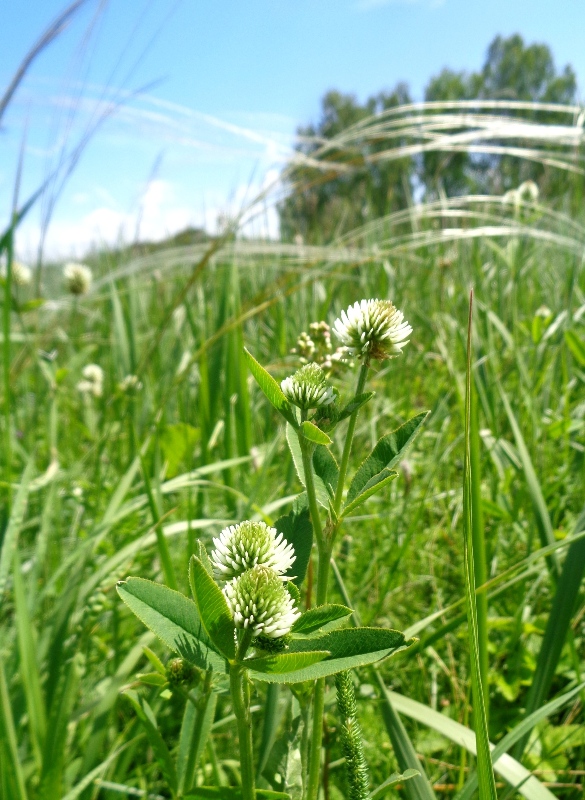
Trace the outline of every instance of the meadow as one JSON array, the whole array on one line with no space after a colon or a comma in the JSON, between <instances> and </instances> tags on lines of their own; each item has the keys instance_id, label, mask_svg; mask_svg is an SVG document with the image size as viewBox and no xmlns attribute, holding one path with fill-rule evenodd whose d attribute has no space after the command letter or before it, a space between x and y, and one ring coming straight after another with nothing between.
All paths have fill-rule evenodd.
<instances>
[{"instance_id":1,"label":"meadow","mask_svg":"<svg viewBox=\"0 0 585 800\"><path fill-rule=\"evenodd\" d=\"M222 683L175 681L168 667L174 656L122 603L115 586L129 575L152 579L189 596L188 561L227 526L248 519L274 523L303 491L283 421L251 376L245 347L279 383L301 366L298 336L310 332L317 347L312 358L332 354L313 322L332 324L341 311L362 298L392 299L414 329L401 356L372 364L367 387L376 394L359 411L349 466L352 475L379 439L423 411L430 411L414 444L399 457L398 476L348 516L334 549L329 601L353 609L351 623L395 629L418 640L389 659L351 672L373 797L406 796L411 800L477 796L473 660L480 666L489 739L500 748L494 757L497 794L539 800L582 797L585 777L584 677L585 451L585 232L579 192L568 177L566 196L553 202L526 194L440 198L379 218L321 245L257 240L233 227L210 241L93 252L86 260L94 276L88 293L67 294L61 264L46 264L29 286L17 286L10 271L3 281L2 485L3 509L0 561L0 797L14 799L236 797L241 778L233 702ZM302 690L255 682L250 697L258 796L303 796L298 762ZM350 798L333 683L325 689L321 798ZM392 140L397 117L381 116L340 135L337 153L369 129L378 143L388 135L387 159L404 153ZM560 174L580 175L580 160L555 129L539 125ZM326 360L326 370L345 403L354 396L358 365ZM474 289L470 408L465 412L469 288ZM465 600L471 566L476 587L477 624L468 625ZM464 547L465 507L472 502L473 562ZM331 452L340 459L347 422L331 431ZM483 108L484 122L507 134L498 110ZM10 264L16 216L0 242ZM467 427L470 462L467 505L464 498ZM551 154L530 144L533 160L553 161ZM484 766L480 768L480 797L490 796ZM309 579L299 604L315 604ZM444 125L429 104L425 125ZM333 164L324 150L324 174L327 180Z\"/></svg>"}]
</instances>

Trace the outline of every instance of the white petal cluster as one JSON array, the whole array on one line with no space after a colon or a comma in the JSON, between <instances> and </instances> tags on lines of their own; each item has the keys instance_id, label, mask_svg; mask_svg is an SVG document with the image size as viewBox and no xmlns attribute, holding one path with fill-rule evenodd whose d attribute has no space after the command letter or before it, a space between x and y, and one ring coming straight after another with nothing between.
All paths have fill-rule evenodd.
<instances>
[{"instance_id":1,"label":"white petal cluster","mask_svg":"<svg viewBox=\"0 0 585 800\"><path fill-rule=\"evenodd\" d=\"M91 394L95 397L101 397L103 393L103 386L104 374L102 368L96 364L88 364L82 371L83 380L77 384L77 389L83 394Z\"/></svg>"},{"instance_id":2,"label":"white petal cluster","mask_svg":"<svg viewBox=\"0 0 585 800\"><path fill-rule=\"evenodd\" d=\"M63 274L66 287L69 292L74 295L80 295L87 294L91 285L92 279L92 273L90 268L84 264L71 262L64 265Z\"/></svg>"},{"instance_id":3,"label":"white petal cluster","mask_svg":"<svg viewBox=\"0 0 585 800\"><path fill-rule=\"evenodd\" d=\"M363 359L386 359L399 355L407 342L407 338L412 332L412 328L404 319L403 312L393 306L391 301L372 299L365 299L350 306L334 323L333 330L337 337L347 349L348 354Z\"/></svg>"},{"instance_id":4,"label":"white petal cluster","mask_svg":"<svg viewBox=\"0 0 585 800\"><path fill-rule=\"evenodd\" d=\"M286 635L300 615L291 596L274 570L266 566L258 565L225 584L223 592L237 628L250 629L255 636L261 635L275 639Z\"/></svg>"},{"instance_id":5,"label":"white petal cluster","mask_svg":"<svg viewBox=\"0 0 585 800\"><path fill-rule=\"evenodd\" d=\"M296 559L293 547L277 530L260 521L245 521L239 524L230 526L222 530L218 538L214 538L213 543L215 548L210 556L216 576L220 579L228 581L259 565L270 569L280 576L287 572Z\"/></svg>"},{"instance_id":6,"label":"white petal cluster","mask_svg":"<svg viewBox=\"0 0 585 800\"><path fill-rule=\"evenodd\" d=\"M26 265L17 261L13 261L11 269L11 281L14 286L19 287L25 287L31 284L32 278L32 270ZM0 274L3 279L7 279L7 266L3 265L1 269Z\"/></svg>"},{"instance_id":7,"label":"white petal cluster","mask_svg":"<svg viewBox=\"0 0 585 800\"><path fill-rule=\"evenodd\" d=\"M319 365L311 363L304 366L291 376L281 382L282 392L289 401L303 410L322 407L331 404L335 398L333 390L327 383L324 372Z\"/></svg>"}]
</instances>

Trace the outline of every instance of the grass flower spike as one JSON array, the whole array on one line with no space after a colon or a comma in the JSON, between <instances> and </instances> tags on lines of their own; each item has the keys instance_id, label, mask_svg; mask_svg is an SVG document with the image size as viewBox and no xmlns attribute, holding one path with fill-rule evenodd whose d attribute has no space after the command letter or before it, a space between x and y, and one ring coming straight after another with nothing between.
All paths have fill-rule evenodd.
<instances>
[{"instance_id":1,"label":"grass flower spike","mask_svg":"<svg viewBox=\"0 0 585 800\"><path fill-rule=\"evenodd\" d=\"M227 602L233 616L236 627L251 630L255 636L262 635L269 638L279 638L289 633L292 626L301 613L296 608L293 599L283 584L279 574L269 567L258 565L228 583L223 590Z\"/></svg>"},{"instance_id":2,"label":"grass flower spike","mask_svg":"<svg viewBox=\"0 0 585 800\"><path fill-rule=\"evenodd\" d=\"M304 410L312 408L317 408L331 404L335 398L333 390L327 383L323 370L317 364L311 363L302 367L292 376L285 379L281 382L281 388L286 398L295 405Z\"/></svg>"},{"instance_id":3,"label":"grass flower spike","mask_svg":"<svg viewBox=\"0 0 585 800\"><path fill-rule=\"evenodd\" d=\"M87 294L91 285L92 279L92 273L89 267L83 264L77 263L67 263L64 267L63 274L67 290L74 295L80 295Z\"/></svg>"},{"instance_id":4,"label":"grass flower spike","mask_svg":"<svg viewBox=\"0 0 585 800\"><path fill-rule=\"evenodd\" d=\"M407 337L412 333L412 327L404 319L403 313L394 306L391 301L372 299L365 299L350 306L334 323L333 330L350 355L355 356L363 360L375 359L382 360L399 355L407 342Z\"/></svg>"},{"instance_id":5,"label":"grass flower spike","mask_svg":"<svg viewBox=\"0 0 585 800\"><path fill-rule=\"evenodd\" d=\"M77 389L83 394L92 394L96 397L101 397L103 393L103 384L104 374L102 368L96 364L89 364L83 369L82 374L84 379L77 384Z\"/></svg>"},{"instance_id":6,"label":"grass flower spike","mask_svg":"<svg viewBox=\"0 0 585 800\"><path fill-rule=\"evenodd\" d=\"M245 521L239 524L227 527L213 541L215 548L210 556L217 577L227 581L238 577L247 571L257 566L261 566L271 569L278 575L286 573L295 560L294 549L275 528L269 527L263 522Z\"/></svg>"}]
</instances>

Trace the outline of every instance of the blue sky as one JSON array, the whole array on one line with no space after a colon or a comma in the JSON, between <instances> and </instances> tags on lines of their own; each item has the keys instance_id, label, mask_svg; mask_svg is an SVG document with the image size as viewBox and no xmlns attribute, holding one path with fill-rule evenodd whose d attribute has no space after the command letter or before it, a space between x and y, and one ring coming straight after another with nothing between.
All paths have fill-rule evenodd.
<instances>
[{"instance_id":1,"label":"blue sky","mask_svg":"<svg viewBox=\"0 0 585 800\"><path fill-rule=\"evenodd\" d=\"M320 98L330 88L355 93L360 99L406 80L415 99L421 99L428 79L443 68L477 70L482 66L487 46L496 34L520 33L527 41L549 43L559 68L570 62L578 75L580 99L585 98L585 4L580 0L353 0L149 0L88 0L66 32L39 57L9 106L0 131L0 228L11 204L19 151L24 140L22 196L33 190L58 163L64 149L74 147L106 110L109 114L89 140L70 178L58 193L46 242L49 255L82 254L89 244L141 237L158 238L192 223L214 229L219 215L239 209L242 203L278 174L290 151L296 126L318 118ZM29 47L64 6L54 0L1 1L2 55L0 62L0 85L6 86ZM33 211L18 240L22 257L34 252L47 202ZM257 233L276 231L273 211L257 222Z\"/></svg>"}]
</instances>

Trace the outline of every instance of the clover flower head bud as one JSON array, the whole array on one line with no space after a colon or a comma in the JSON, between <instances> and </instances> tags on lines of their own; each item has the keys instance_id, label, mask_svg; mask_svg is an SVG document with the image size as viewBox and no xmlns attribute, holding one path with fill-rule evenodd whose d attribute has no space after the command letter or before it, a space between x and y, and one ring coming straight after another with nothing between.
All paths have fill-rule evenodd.
<instances>
[{"instance_id":1,"label":"clover flower head bud","mask_svg":"<svg viewBox=\"0 0 585 800\"><path fill-rule=\"evenodd\" d=\"M96 397L101 397L103 393L103 386L104 374L102 368L96 364L88 364L82 371L83 380L77 384L77 389L83 394L92 394Z\"/></svg>"},{"instance_id":2,"label":"clover flower head bud","mask_svg":"<svg viewBox=\"0 0 585 800\"><path fill-rule=\"evenodd\" d=\"M11 267L11 280L13 285L17 287L25 287L31 284L32 278L32 270L26 265L17 261L13 261ZM3 265L1 269L0 274L3 279L7 279L7 266Z\"/></svg>"},{"instance_id":3,"label":"clover flower head bud","mask_svg":"<svg viewBox=\"0 0 585 800\"><path fill-rule=\"evenodd\" d=\"M313 357L316 350L316 345L310 336L304 331L298 336L297 340L296 347L291 349L291 353L299 355L299 359L302 364L306 364Z\"/></svg>"},{"instance_id":4,"label":"clover flower head bud","mask_svg":"<svg viewBox=\"0 0 585 800\"><path fill-rule=\"evenodd\" d=\"M63 274L67 290L74 295L80 295L87 294L91 285L92 279L92 273L89 267L83 264L70 262L66 264L63 269Z\"/></svg>"},{"instance_id":5,"label":"clover flower head bud","mask_svg":"<svg viewBox=\"0 0 585 800\"><path fill-rule=\"evenodd\" d=\"M191 664L183 658L174 658L167 664L166 675L168 681L171 686L176 687L182 685L191 685L199 680L200 676L195 666Z\"/></svg>"},{"instance_id":6,"label":"clover flower head bud","mask_svg":"<svg viewBox=\"0 0 585 800\"><path fill-rule=\"evenodd\" d=\"M215 548L212 552L211 559L216 577L228 581L257 566L263 566L272 570L279 575L284 575L292 565L296 558L292 545L275 529L260 521L246 521L225 528L213 542Z\"/></svg>"},{"instance_id":7,"label":"clover flower head bud","mask_svg":"<svg viewBox=\"0 0 585 800\"><path fill-rule=\"evenodd\" d=\"M281 388L286 398L292 403L302 409L319 408L330 404L336 399L333 390L327 383L324 372L319 365L312 363L302 367L292 376L285 379L281 382Z\"/></svg>"},{"instance_id":8,"label":"clover flower head bud","mask_svg":"<svg viewBox=\"0 0 585 800\"><path fill-rule=\"evenodd\" d=\"M407 342L407 337L412 333L412 327L404 319L403 312L396 308L391 301L372 299L364 300L353 304L335 320L333 331L347 350L348 355L357 357L363 360L377 359L382 360L399 355Z\"/></svg>"},{"instance_id":9,"label":"clover flower head bud","mask_svg":"<svg viewBox=\"0 0 585 800\"><path fill-rule=\"evenodd\" d=\"M283 584L279 575L269 567L258 565L225 584L223 592L237 628L248 629L256 636L261 635L275 640L289 633L292 626L301 614L296 608L294 600Z\"/></svg>"},{"instance_id":10,"label":"clover flower head bud","mask_svg":"<svg viewBox=\"0 0 585 800\"><path fill-rule=\"evenodd\" d=\"M138 392L143 388L143 384L137 376L133 374L129 374L119 383L118 387L120 391L129 395L134 394Z\"/></svg>"}]
</instances>

